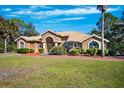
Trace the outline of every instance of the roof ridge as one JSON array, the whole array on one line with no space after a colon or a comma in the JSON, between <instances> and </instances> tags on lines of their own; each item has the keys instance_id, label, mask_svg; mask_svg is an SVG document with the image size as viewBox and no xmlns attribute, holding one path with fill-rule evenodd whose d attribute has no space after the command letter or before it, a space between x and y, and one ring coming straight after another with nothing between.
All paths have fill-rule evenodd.
<instances>
[{"instance_id":1,"label":"roof ridge","mask_svg":"<svg viewBox=\"0 0 124 93\"><path fill-rule=\"evenodd\" d=\"M78 31L65 31L63 32L57 32L60 33L64 33L73 32L81 34L88 36L92 36Z\"/></svg>"}]
</instances>

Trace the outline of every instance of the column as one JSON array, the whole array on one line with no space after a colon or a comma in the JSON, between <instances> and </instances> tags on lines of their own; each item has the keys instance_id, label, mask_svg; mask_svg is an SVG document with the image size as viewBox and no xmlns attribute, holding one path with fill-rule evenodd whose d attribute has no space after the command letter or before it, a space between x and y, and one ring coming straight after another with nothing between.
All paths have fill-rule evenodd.
<instances>
[{"instance_id":1,"label":"column","mask_svg":"<svg viewBox=\"0 0 124 93\"><path fill-rule=\"evenodd\" d=\"M35 53L39 52L38 51L38 45L39 44L35 43Z\"/></svg>"},{"instance_id":2,"label":"column","mask_svg":"<svg viewBox=\"0 0 124 93\"><path fill-rule=\"evenodd\" d=\"M43 45L44 51L48 51L46 49L46 42L43 42Z\"/></svg>"},{"instance_id":3,"label":"column","mask_svg":"<svg viewBox=\"0 0 124 93\"><path fill-rule=\"evenodd\" d=\"M58 44L59 43L55 42L55 46L58 46Z\"/></svg>"}]
</instances>

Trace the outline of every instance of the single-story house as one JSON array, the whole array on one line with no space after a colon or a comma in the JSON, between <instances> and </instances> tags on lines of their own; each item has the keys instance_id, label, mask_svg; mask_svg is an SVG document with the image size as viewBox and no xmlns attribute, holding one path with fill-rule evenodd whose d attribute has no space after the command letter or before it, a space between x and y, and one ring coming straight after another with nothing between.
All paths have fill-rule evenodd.
<instances>
[{"instance_id":1,"label":"single-story house","mask_svg":"<svg viewBox=\"0 0 124 93\"><path fill-rule=\"evenodd\" d=\"M36 51L37 53L39 48L45 48L43 49L47 52L54 46L64 46L70 49L75 47L78 48L88 49L89 48L97 48L101 49L101 37L98 36L94 34L93 35L89 35L74 31L62 32L56 32L50 31L46 31L46 32L38 36L33 36L29 37L23 36L18 37L15 41L17 42L17 48L30 48L35 49L35 53ZM105 45L105 49L106 47L106 46L109 41L110 40L104 39Z\"/></svg>"}]
</instances>

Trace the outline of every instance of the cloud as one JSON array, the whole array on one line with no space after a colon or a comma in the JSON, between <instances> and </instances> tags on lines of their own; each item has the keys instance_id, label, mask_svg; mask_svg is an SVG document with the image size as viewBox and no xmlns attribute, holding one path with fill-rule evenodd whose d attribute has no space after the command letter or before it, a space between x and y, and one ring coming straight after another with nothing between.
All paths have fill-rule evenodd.
<instances>
[{"instance_id":1,"label":"cloud","mask_svg":"<svg viewBox=\"0 0 124 93\"><path fill-rule=\"evenodd\" d=\"M58 9L47 11L41 11L37 14L53 15L74 15L87 14L94 14L99 13L98 9L97 11L95 7L89 7L91 8L87 7L89 8L76 8L64 10L60 9Z\"/></svg>"},{"instance_id":2,"label":"cloud","mask_svg":"<svg viewBox=\"0 0 124 93\"><path fill-rule=\"evenodd\" d=\"M43 11L44 10L40 11L34 11L30 9L27 10L27 9L22 10L14 12L13 13L13 14L24 15L29 15L34 16L38 18L46 17L51 16L57 16L64 15L68 16L73 15L82 15L97 14L101 12L95 8L97 7L93 6L88 6L86 7L81 7L69 9L55 9ZM120 8L108 8L107 11L108 12L118 11ZM31 6L31 8L46 7L48 6Z\"/></svg>"},{"instance_id":3,"label":"cloud","mask_svg":"<svg viewBox=\"0 0 124 93\"><path fill-rule=\"evenodd\" d=\"M116 7L118 8L109 8L108 7L107 12L112 12L120 10L120 7Z\"/></svg>"},{"instance_id":4,"label":"cloud","mask_svg":"<svg viewBox=\"0 0 124 93\"><path fill-rule=\"evenodd\" d=\"M51 9L52 7L45 5L34 5L30 6L30 9L35 9L40 8Z\"/></svg>"},{"instance_id":5,"label":"cloud","mask_svg":"<svg viewBox=\"0 0 124 93\"><path fill-rule=\"evenodd\" d=\"M20 17L18 15L10 14L5 16L12 17Z\"/></svg>"},{"instance_id":6,"label":"cloud","mask_svg":"<svg viewBox=\"0 0 124 93\"><path fill-rule=\"evenodd\" d=\"M56 9L52 11L48 11L44 12L43 11L39 12L39 14L43 14L43 13L47 15L80 15L93 14L97 14L101 12L95 8L97 7L86 7L84 8L76 8L64 10ZM117 11L120 9L118 8L107 8L109 9L106 11L110 12Z\"/></svg>"},{"instance_id":7,"label":"cloud","mask_svg":"<svg viewBox=\"0 0 124 93\"><path fill-rule=\"evenodd\" d=\"M81 20L86 18L82 17L74 17L72 18L67 18L55 19L58 20L62 21L75 20Z\"/></svg>"},{"instance_id":8,"label":"cloud","mask_svg":"<svg viewBox=\"0 0 124 93\"><path fill-rule=\"evenodd\" d=\"M1 9L6 12L8 11L11 11L11 9L9 8L4 8L6 9Z\"/></svg>"},{"instance_id":9,"label":"cloud","mask_svg":"<svg viewBox=\"0 0 124 93\"><path fill-rule=\"evenodd\" d=\"M22 14L28 15L34 13L32 11L28 10L29 11L24 10L20 10L22 11L13 12L13 14L24 15Z\"/></svg>"}]
</instances>

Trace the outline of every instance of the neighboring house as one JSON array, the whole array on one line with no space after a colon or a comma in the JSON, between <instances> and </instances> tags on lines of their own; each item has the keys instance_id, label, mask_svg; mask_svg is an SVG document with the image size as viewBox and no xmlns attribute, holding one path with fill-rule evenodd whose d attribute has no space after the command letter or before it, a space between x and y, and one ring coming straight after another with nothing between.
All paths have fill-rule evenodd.
<instances>
[{"instance_id":1,"label":"neighboring house","mask_svg":"<svg viewBox=\"0 0 124 93\"><path fill-rule=\"evenodd\" d=\"M23 36L18 37L15 41L17 42L17 48L31 48L35 49L35 53L36 51L37 53L39 48L44 48L44 49L46 52L50 50L53 46L64 46L69 49L74 48L74 47L77 48L81 48L85 49L90 48L97 48L101 49L101 37L100 37L96 35L87 35L82 33L76 32L72 31L74 32L60 32L46 31L46 32L39 36L33 36L29 37ZM105 49L106 47L106 46L109 41L106 39L104 39L105 43Z\"/></svg>"}]
</instances>

